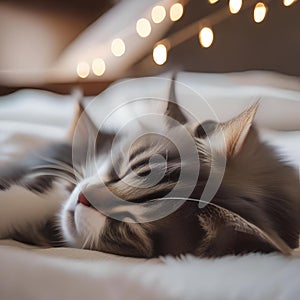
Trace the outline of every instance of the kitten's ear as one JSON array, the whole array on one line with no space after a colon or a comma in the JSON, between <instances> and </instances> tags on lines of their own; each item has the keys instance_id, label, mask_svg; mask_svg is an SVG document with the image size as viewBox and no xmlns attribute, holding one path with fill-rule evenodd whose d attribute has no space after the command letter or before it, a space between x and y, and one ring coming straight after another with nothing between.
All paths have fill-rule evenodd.
<instances>
[{"instance_id":1,"label":"kitten's ear","mask_svg":"<svg viewBox=\"0 0 300 300\"><path fill-rule=\"evenodd\" d=\"M76 110L76 112L69 128L67 135L67 138L71 143L76 134L76 140L81 143L84 144L88 143L89 139L95 141L97 137L99 131L85 110L81 102L78 102Z\"/></svg>"},{"instance_id":2,"label":"kitten's ear","mask_svg":"<svg viewBox=\"0 0 300 300\"><path fill-rule=\"evenodd\" d=\"M239 215L214 204L209 204L200 210L199 217L199 222L205 233L204 237L199 247L196 252L197 255L202 256L214 257L232 254L239 254L256 251L257 252L267 252L278 251L286 255L290 254L293 250L272 230L263 230L249 222Z\"/></svg>"},{"instance_id":3,"label":"kitten's ear","mask_svg":"<svg viewBox=\"0 0 300 300\"><path fill-rule=\"evenodd\" d=\"M257 102L246 110L236 117L224 123L218 124L212 135L209 137L209 141L212 148L217 151L223 153L228 157L238 154L241 150L245 142L252 124L259 105L259 103Z\"/></svg>"},{"instance_id":4,"label":"kitten's ear","mask_svg":"<svg viewBox=\"0 0 300 300\"><path fill-rule=\"evenodd\" d=\"M165 113L165 115L177 121L182 124L188 123L186 118L182 112L178 104L177 103L175 89L175 85L176 79L174 75L171 80L170 88L169 92L168 103Z\"/></svg>"}]
</instances>

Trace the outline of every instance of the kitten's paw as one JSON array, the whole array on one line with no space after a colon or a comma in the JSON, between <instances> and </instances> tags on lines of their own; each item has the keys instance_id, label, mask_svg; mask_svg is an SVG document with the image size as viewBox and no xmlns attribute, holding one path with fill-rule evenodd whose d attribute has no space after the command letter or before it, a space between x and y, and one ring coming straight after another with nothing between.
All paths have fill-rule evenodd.
<instances>
[{"instance_id":1,"label":"kitten's paw","mask_svg":"<svg viewBox=\"0 0 300 300\"><path fill-rule=\"evenodd\" d=\"M35 191L31 191L23 186L13 185L8 189L0 192L0 238L9 238L22 237L22 240L32 240L32 232L39 232L40 228L44 227L48 220L52 219L57 214L60 209L62 202L68 198L69 194L64 185L53 181L51 189L44 193L38 193Z\"/></svg>"}]
</instances>

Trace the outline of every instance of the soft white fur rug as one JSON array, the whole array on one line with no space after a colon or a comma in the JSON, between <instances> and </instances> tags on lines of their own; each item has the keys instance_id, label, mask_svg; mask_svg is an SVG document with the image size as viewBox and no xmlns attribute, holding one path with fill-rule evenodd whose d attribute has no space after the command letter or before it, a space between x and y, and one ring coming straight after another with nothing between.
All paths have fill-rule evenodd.
<instances>
[{"instance_id":1,"label":"soft white fur rug","mask_svg":"<svg viewBox=\"0 0 300 300\"><path fill-rule=\"evenodd\" d=\"M224 257L220 259L201 259L190 256L181 259L165 258L163 263L150 262L128 263L112 261L66 259L50 257L8 247L1 247L0 264L1 268L0 279L0 291L1 299L44 300L62 299L66 300L97 299L141 299L145 300L150 299L238 299L259 299L264 300L269 299L292 300L300 299L300 258L290 258L279 255L265 255L255 254L239 257Z\"/></svg>"}]
</instances>

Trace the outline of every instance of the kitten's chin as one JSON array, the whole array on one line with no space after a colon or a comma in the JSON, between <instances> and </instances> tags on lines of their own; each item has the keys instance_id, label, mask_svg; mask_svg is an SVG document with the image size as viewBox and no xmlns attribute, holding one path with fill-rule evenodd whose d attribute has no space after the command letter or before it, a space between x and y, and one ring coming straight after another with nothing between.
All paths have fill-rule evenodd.
<instances>
[{"instance_id":1,"label":"kitten's chin","mask_svg":"<svg viewBox=\"0 0 300 300\"><path fill-rule=\"evenodd\" d=\"M71 246L71 247L95 249L99 248L99 241L105 225L106 216L105 216L91 206L90 207L78 202L81 191L87 183L84 181L79 184L76 187L62 209L61 218L60 217L61 223L62 233L67 245Z\"/></svg>"},{"instance_id":2,"label":"kitten's chin","mask_svg":"<svg viewBox=\"0 0 300 300\"><path fill-rule=\"evenodd\" d=\"M99 241L105 224L106 217L92 207L88 207L80 203L75 206L75 209L66 209L63 213L62 221L63 235L66 240L67 244L73 247L93 249L98 248Z\"/></svg>"}]
</instances>

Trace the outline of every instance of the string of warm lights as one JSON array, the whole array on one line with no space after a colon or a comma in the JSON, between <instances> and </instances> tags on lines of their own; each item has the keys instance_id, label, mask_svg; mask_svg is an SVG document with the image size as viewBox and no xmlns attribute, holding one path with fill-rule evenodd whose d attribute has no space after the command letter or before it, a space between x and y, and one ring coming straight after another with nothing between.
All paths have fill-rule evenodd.
<instances>
[{"instance_id":1,"label":"string of warm lights","mask_svg":"<svg viewBox=\"0 0 300 300\"><path fill-rule=\"evenodd\" d=\"M242 10L253 8L253 18L256 23L262 23L266 17L268 9L268 3L273 0L263 0L259 3L258 0L229 0L228 5L209 15L197 21L164 39L157 42L154 46L152 54L154 62L158 65L163 65L167 60L169 50L174 47L197 35L201 46L205 48L209 48L213 44L214 36L213 26L223 21L232 15L238 13ZM168 10L162 5L156 5L152 7L150 16L149 18L143 17L137 20L135 27L136 34L141 38L147 38L151 35L153 25L162 23L167 17L173 22L180 20L184 13L184 8L189 0L180 0L170 6ZM97 76L102 76L105 72L107 67L104 58L97 57L92 61L91 68L89 63L82 61L77 64L77 75L81 78L87 78L91 72ZM111 53L116 57L120 57L124 55L126 51L126 46L125 41L119 37L112 40L110 46ZM282 0L283 6L290 6L299 0ZM218 0L207 0L212 5L220 1Z\"/></svg>"},{"instance_id":2,"label":"string of warm lights","mask_svg":"<svg viewBox=\"0 0 300 300\"><path fill-rule=\"evenodd\" d=\"M179 2L177 2L170 6L168 10L162 5L154 5L150 11L149 18L143 17L137 20L135 24L135 30L137 35L141 38L145 38L149 37L152 31L152 27L163 22L168 18L170 21L175 22L179 20L183 15L184 11L184 7L189 0L182 0ZM102 76L105 72L107 67L104 58L98 57L92 61L91 66L87 61L82 61L78 62L76 71L78 76L81 78L86 78L92 73L97 76ZM126 45L125 40L119 37L112 40L110 44L110 50L112 55L116 57L120 57L124 55L126 51ZM159 46L156 51L160 52L157 55L161 56L161 50ZM162 55L161 60L164 64L166 57L165 59ZM159 61L159 58L156 60Z\"/></svg>"},{"instance_id":3,"label":"string of warm lights","mask_svg":"<svg viewBox=\"0 0 300 300\"><path fill-rule=\"evenodd\" d=\"M214 40L214 35L213 26L225 20L233 14L237 14L242 10L253 7L253 18L256 23L262 23L266 17L268 9L267 4L273 0L263 0L263 2L259 2L256 0L250 0L246 1L240 0L229 0L228 7L224 7L208 16L199 20L179 31L156 43L153 50L153 59L156 64L163 65L167 61L168 51L172 48L197 35L199 40L200 45L204 48L209 48L212 44ZM290 6L298 0L283 0L284 6ZM220 0L209 0L209 4L215 4Z\"/></svg>"}]
</instances>

